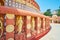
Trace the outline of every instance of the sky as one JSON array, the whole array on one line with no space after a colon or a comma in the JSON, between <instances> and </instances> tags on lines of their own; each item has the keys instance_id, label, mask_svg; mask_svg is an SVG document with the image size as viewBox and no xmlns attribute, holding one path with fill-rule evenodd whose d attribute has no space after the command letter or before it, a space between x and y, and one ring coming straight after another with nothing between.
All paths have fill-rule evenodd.
<instances>
[{"instance_id":1,"label":"sky","mask_svg":"<svg viewBox=\"0 0 60 40\"><path fill-rule=\"evenodd\" d=\"M45 12L47 9L51 9L51 11L53 11L59 8L60 4L60 0L35 0L38 4L40 7L41 12Z\"/></svg>"}]
</instances>

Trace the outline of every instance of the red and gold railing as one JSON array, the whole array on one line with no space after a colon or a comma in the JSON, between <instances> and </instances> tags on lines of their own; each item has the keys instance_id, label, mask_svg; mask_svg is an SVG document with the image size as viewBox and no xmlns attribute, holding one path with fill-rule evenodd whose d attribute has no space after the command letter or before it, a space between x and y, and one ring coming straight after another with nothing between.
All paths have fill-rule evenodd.
<instances>
[{"instance_id":1,"label":"red and gold railing","mask_svg":"<svg viewBox=\"0 0 60 40\"><path fill-rule=\"evenodd\" d=\"M49 32L50 28L50 18L38 13L35 13L23 10L19 9L12 8L8 7L0 6L0 40L38 40Z\"/></svg>"}]
</instances>

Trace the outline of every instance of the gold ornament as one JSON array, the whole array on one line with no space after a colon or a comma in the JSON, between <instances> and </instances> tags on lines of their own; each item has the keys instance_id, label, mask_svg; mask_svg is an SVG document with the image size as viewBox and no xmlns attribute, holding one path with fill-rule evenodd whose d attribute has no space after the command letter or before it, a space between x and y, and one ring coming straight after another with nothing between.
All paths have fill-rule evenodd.
<instances>
[{"instance_id":1,"label":"gold ornament","mask_svg":"<svg viewBox=\"0 0 60 40\"><path fill-rule=\"evenodd\" d=\"M32 24L31 22L32 27L32 31L34 31L35 25L35 21L33 16L32 19Z\"/></svg>"},{"instance_id":2,"label":"gold ornament","mask_svg":"<svg viewBox=\"0 0 60 40\"><path fill-rule=\"evenodd\" d=\"M8 40L15 40L13 38L9 38Z\"/></svg>"},{"instance_id":3,"label":"gold ornament","mask_svg":"<svg viewBox=\"0 0 60 40\"><path fill-rule=\"evenodd\" d=\"M19 23L18 28L18 33L21 33L22 29L22 24L20 25Z\"/></svg>"},{"instance_id":4,"label":"gold ornament","mask_svg":"<svg viewBox=\"0 0 60 40\"><path fill-rule=\"evenodd\" d=\"M14 17L14 14L6 14L6 17L9 19L14 19L15 15Z\"/></svg>"},{"instance_id":5,"label":"gold ornament","mask_svg":"<svg viewBox=\"0 0 60 40\"><path fill-rule=\"evenodd\" d=\"M0 30L2 27L2 21L0 21Z\"/></svg>"},{"instance_id":6,"label":"gold ornament","mask_svg":"<svg viewBox=\"0 0 60 40\"><path fill-rule=\"evenodd\" d=\"M14 26L12 25L7 25L6 30L8 32L13 32L14 30Z\"/></svg>"},{"instance_id":7,"label":"gold ornament","mask_svg":"<svg viewBox=\"0 0 60 40\"><path fill-rule=\"evenodd\" d=\"M1 32L0 33L0 38L2 36L3 32L3 25L1 19L0 22L0 28Z\"/></svg>"},{"instance_id":8,"label":"gold ornament","mask_svg":"<svg viewBox=\"0 0 60 40\"><path fill-rule=\"evenodd\" d=\"M27 29L31 29L31 24L27 24Z\"/></svg>"},{"instance_id":9,"label":"gold ornament","mask_svg":"<svg viewBox=\"0 0 60 40\"><path fill-rule=\"evenodd\" d=\"M31 16L27 16L27 19L30 20L31 18Z\"/></svg>"},{"instance_id":10,"label":"gold ornament","mask_svg":"<svg viewBox=\"0 0 60 40\"><path fill-rule=\"evenodd\" d=\"M16 20L16 24L18 27L18 33L21 33L22 29L23 22L22 17L23 16L17 16Z\"/></svg>"}]
</instances>

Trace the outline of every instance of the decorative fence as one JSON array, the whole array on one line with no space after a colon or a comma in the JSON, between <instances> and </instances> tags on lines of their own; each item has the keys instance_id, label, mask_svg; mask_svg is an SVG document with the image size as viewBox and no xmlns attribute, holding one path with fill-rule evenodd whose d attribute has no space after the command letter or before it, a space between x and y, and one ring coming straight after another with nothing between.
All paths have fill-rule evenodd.
<instances>
[{"instance_id":1,"label":"decorative fence","mask_svg":"<svg viewBox=\"0 0 60 40\"><path fill-rule=\"evenodd\" d=\"M35 13L23 10L13 8L9 7L0 6L0 40L38 40L49 32L50 28L50 18L41 14L37 13Z\"/></svg>"}]
</instances>

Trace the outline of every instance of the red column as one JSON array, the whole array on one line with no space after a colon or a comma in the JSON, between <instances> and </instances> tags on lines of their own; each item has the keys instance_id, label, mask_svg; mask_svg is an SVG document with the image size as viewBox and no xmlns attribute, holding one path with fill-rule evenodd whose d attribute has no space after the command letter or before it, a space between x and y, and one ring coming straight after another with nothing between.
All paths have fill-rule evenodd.
<instances>
[{"instance_id":1,"label":"red column","mask_svg":"<svg viewBox=\"0 0 60 40\"><path fill-rule=\"evenodd\" d=\"M44 21L46 21L45 25L47 30L47 19Z\"/></svg>"},{"instance_id":2,"label":"red column","mask_svg":"<svg viewBox=\"0 0 60 40\"><path fill-rule=\"evenodd\" d=\"M43 18L43 30L44 32L46 28L45 25L45 18Z\"/></svg>"},{"instance_id":3,"label":"red column","mask_svg":"<svg viewBox=\"0 0 60 40\"><path fill-rule=\"evenodd\" d=\"M35 18L33 16L31 19L31 24L32 28L31 26L32 34L32 36L35 36L36 34L35 23Z\"/></svg>"},{"instance_id":4,"label":"red column","mask_svg":"<svg viewBox=\"0 0 60 40\"><path fill-rule=\"evenodd\" d=\"M46 28L47 30L50 26L50 22L49 21L51 20L47 19L46 20Z\"/></svg>"},{"instance_id":5,"label":"red column","mask_svg":"<svg viewBox=\"0 0 60 40\"><path fill-rule=\"evenodd\" d=\"M36 23L37 27L36 25L37 33L38 34L40 34L41 30L40 31L41 27L41 21L40 17L37 17Z\"/></svg>"},{"instance_id":6,"label":"red column","mask_svg":"<svg viewBox=\"0 0 60 40\"><path fill-rule=\"evenodd\" d=\"M14 31L15 19L14 21L15 15L13 14L6 14L6 40L14 40Z\"/></svg>"},{"instance_id":7,"label":"red column","mask_svg":"<svg viewBox=\"0 0 60 40\"><path fill-rule=\"evenodd\" d=\"M26 19L26 34L27 40L31 37L31 16L27 16Z\"/></svg>"},{"instance_id":8,"label":"red column","mask_svg":"<svg viewBox=\"0 0 60 40\"><path fill-rule=\"evenodd\" d=\"M48 29L50 26L50 19L48 19Z\"/></svg>"},{"instance_id":9,"label":"red column","mask_svg":"<svg viewBox=\"0 0 60 40\"><path fill-rule=\"evenodd\" d=\"M48 26L48 19L46 19L46 30Z\"/></svg>"},{"instance_id":10,"label":"red column","mask_svg":"<svg viewBox=\"0 0 60 40\"><path fill-rule=\"evenodd\" d=\"M18 32L15 37L15 40L26 40L25 35L25 26L24 28L25 24L25 18L22 16L16 16L16 24L17 30L16 31Z\"/></svg>"},{"instance_id":11,"label":"red column","mask_svg":"<svg viewBox=\"0 0 60 40\"><path fill-rule=\"evenodd\" d=\"M40 31L42 34L43 30L43 18L41 18L41 27Z\"/></svg>"}]
</instances>

